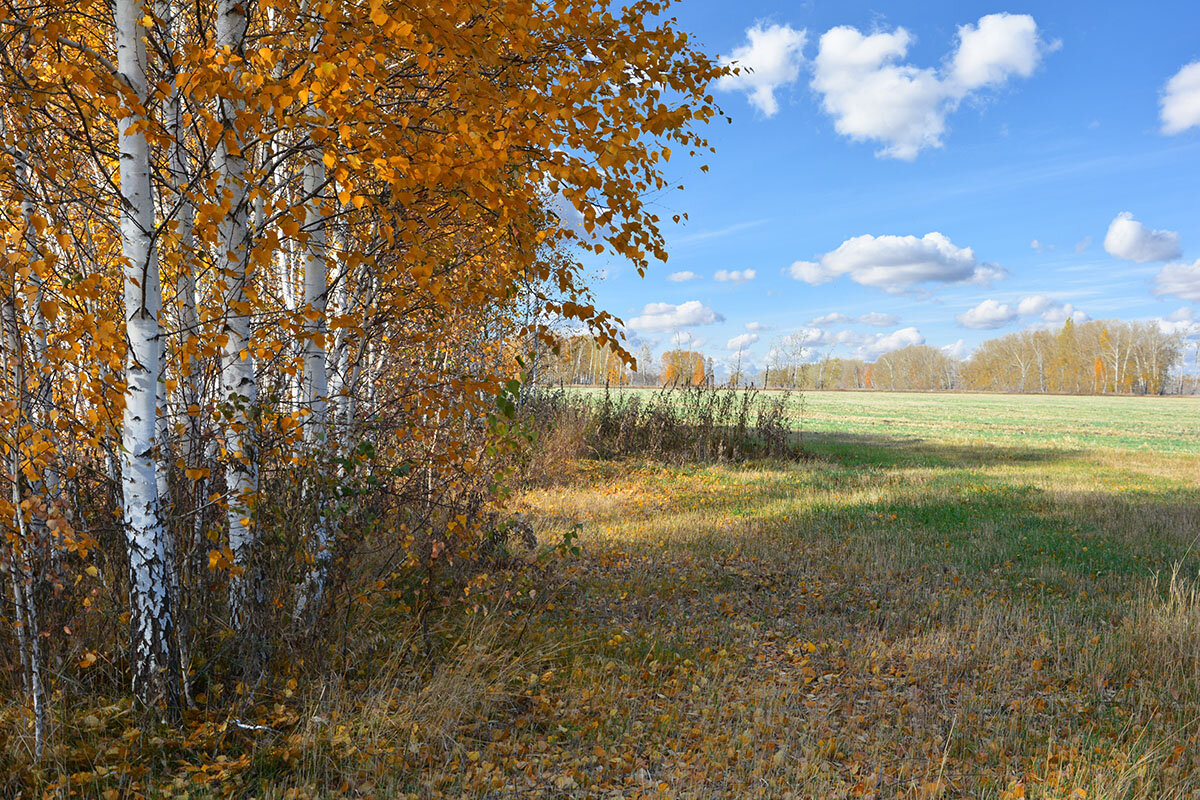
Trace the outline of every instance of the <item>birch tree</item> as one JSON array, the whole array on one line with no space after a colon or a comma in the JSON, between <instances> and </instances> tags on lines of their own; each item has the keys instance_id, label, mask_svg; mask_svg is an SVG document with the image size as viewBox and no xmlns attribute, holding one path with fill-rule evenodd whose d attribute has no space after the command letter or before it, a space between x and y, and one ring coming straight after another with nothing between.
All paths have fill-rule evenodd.
<instances>
[{"instance_id":1,"label":"birch tree","mask_svg":"<svg viewBox=\"0 0 1200 800\"><path fill-rule=\"evenodd\" d=\"M228 407L225 433L228 537L234 568L230 578L230 617L236 629L247 626L255 579L253 505L257 484L257 460L254 452L252 411L257 403L255 361L251 346L251 304L246 290L251 279L249 212L246 172L247 160L239 124L243 109L238 78L248 26L247 5L237 0L220 0L216 8L216 47L226 55L227 72L223 95L218 99L221 137L215 157L222 203L228 205L219 231L217 261L224 291L223 355L221 376L223 401Z\"/></svg>"},{"instance_id":2,"label":"birch tree","mask_svg":"<svg viewBox=\"0 0 1200 800\"><path fill-rule=\"evenodd\" d=\"M131 586L131 640L134 693L147 705L165 701L170 709L176 706L176 666L173 662L173 611L170 591L167 532L162 520L158 493L160 464L155 452L156 418L161 365L161 286L155 243L155 209L152 191L150 150L145 133L149 96L146 50L141 23L148 11L139 0L115 0L114 8L118 69L128 91L118 124L121 253L124 261L124 311L128 344L126 359L121 473Z\"/></svg>"}]
</instances>

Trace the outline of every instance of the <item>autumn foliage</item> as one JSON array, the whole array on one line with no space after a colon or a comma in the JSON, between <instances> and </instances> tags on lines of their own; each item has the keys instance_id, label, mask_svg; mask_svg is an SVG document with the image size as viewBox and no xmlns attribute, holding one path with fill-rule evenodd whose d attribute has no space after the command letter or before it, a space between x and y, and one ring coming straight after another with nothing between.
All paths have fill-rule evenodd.
<instances>
[{"instance_id":1,"label":"autumn foliage","mask_svg":"<svg viewBox=\"0 0 1200 800\"><path fill-rule=\"evenodd\" d=\"M513 442L511 378L520 373L521 344L545 336L547 318L570 319L622 358L615 319L592 305L578 256L585 249L626 259L640 272L666 257L660 219L644 197L670 187L663 170L673 151L692 156L708 148L697 128L718 113L705 87L724 72L667 17L668 3L640 0L620 9L596 2L265 2L254 4L67 0L6 8L3 21L0 298L3 312L3 429L4 673L8 691L28 698L27 732L41 754L49 697L132 684L142 703L173 717L217 696L206 688L224 671L251 681L276 669L286 645L329 633L315 623L388 587L418 617L463 589L434 568L467 555L492 524L497 482L490 463Z\"/></svg>"}]
</instances>

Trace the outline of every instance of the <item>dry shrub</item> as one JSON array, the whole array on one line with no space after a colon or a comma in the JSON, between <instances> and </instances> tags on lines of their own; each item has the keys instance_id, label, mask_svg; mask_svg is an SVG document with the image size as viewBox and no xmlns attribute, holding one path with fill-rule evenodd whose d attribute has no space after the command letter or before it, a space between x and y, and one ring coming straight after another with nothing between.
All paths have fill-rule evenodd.
<instances>
[{"instance_id":1,"label":"dry shrub","mask_svg":"<svg viewBox=\"0 0 1200 800\"><path fill-rule=\"evenodd\" d=\"M569 475L571 464L581 456L601 458L632 457L674 464L741 461L753 458L794 458L799 454L798 437L790 428L787 421L788 393L769 395L750 388L669 386L656 391L605 391L599 396L565 390L549 391L527 398L522 409L523 418L536 435L536 442L521 468L521 477L528 483L545 483Z\"/></svg>"},{"instance_id":2,"label":"dry shrub","mask_svg":"<svg viewBox=\"0 0 1200 800\"><path fill-rule=\"evenodd\" d=\"M551 484L565 479L574 474L578 460L588 455L588 443L594 439L596 424L592 411L586 403L577 402L560 391L551 398L540 396L528 402L522 409L525 420L536 432L536 439L520 466L521 482L537 485Z\"/></svg>"}]
</instances>

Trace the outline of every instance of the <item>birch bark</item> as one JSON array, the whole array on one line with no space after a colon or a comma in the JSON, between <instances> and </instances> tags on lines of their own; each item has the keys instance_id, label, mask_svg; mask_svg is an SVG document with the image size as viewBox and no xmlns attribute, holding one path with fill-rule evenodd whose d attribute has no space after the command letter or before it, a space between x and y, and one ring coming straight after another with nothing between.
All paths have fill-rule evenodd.
<instances>
[{"instance_id":1,"label":"birch bark","mask_svg":"<svg viewBox=\"0 0 1200 800\"><path fill-rule=\"evenodd\" d=\"M250 337L250 306L247 289L250 278L249 206L245 175L247 161L237 124L244 105L234 97L222 96L218 104L223 133L215 158L221 191L231 204L221 224L218 241L218 263L225 293L224 345L221 376L223 400L229 403L232 410L226 432L226 479L228 494L228 537L235 567L230 577L230 615L234 629L243 630L248 623L254 583L253 553L254 549L253 504L257 486L257 469L250 412L258 399ZM240 60L248 27L245 4L237 0L218 0L216 22L216 45Z\"/></svg>"},{"instance_id":2,"label":"birch bark","mask_svg":"<svg viewBox=\"0 0 1200 800\"><path fill-rule=\"evenodd\" d=\"M176 677L177 665L172 659L173 614L168 567L169 548L158 502L158 465L154 446L160 362L161 287L155 244L155 210L152 192L150 151L144 131L148 93L146 47L141 22L147 10L139 0L117 0L114 4L118 69L134 96L119 122L120 226L124 262L124 306L129 347L126 359L121 478L130 573L133 686L137 698L152 706L165 701L169 710L177 707Z\"/></svg>"}]
</instances>

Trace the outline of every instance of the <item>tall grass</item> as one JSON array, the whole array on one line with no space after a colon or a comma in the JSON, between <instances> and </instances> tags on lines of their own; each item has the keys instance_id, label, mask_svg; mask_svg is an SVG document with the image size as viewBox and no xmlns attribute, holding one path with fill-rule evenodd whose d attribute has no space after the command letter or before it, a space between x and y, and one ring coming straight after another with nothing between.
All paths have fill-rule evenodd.
<instances>
[{"instance_id":1,"label":"tall grass","mask_svg":"<svg viewBox=\"0 0 1200 800\"><path fill-rule=\"evenodd\" d=\"M563 389L545 391L527 398L522 409L524 420L536 435L537 443L529 455L524 471L527 478L537 481L566 474L571 462L579 457L608 458L633 457L670 464L735 462L755 458L796 458L800 451L798 435L787 420L788 393L771 394L731 387L668 387L651 392L604 391L600 395Z\"/></svg>"}]
</instances>

